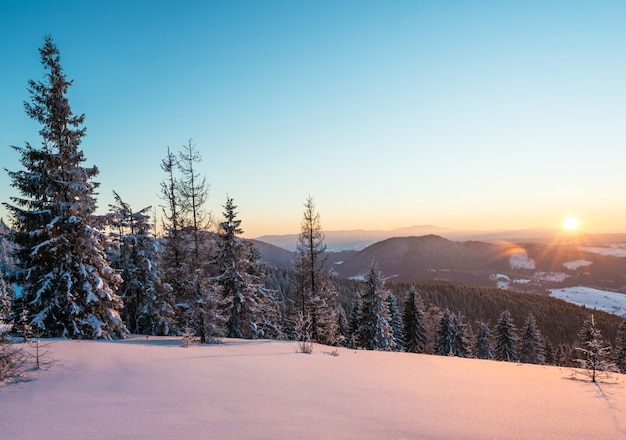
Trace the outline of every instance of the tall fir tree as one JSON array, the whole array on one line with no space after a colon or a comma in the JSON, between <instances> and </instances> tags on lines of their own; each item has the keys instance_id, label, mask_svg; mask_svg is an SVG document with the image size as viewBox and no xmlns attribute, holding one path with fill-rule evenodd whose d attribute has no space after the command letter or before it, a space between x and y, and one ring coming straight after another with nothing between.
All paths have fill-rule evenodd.
<instances>
[{"instance_id":1,"label":"tall fir tree","mask_svg":"<svg viewBox=\"0 0 626 440\"><path fill-rule=\"evenodd\" d=\"M493 351L495 360L512 362L517 360L517 343L518 339L515 326L509 310L505 310L501 314L494 331L495 346Z\"/></svg>"},{"instance_id":2,"label":"tall fir tree","mask_svg":"<svg viewBox=\"0 0 626 440\"><path fill-rule=\"evenodd\" d=\"M384 350L388 351L395 350L396 346L389 311L387 304L387 297L391 294L384 286L384 279L376 264L373 262L365 279L365 292L363 296L363 305L359 335L364 348L371 350Z\"/></svg>"},{"instance_id":3,"label":"tall fir tree","mask_svg":"<svg viewBox=\"0 0 626 440\"><path fill-rule=\"evenodd\" d=\"M26 113L41 125L42 148L38 149L26 143L25 147L13 147L20 153L23 170L8 172L13 186L20 191L22 197L11 197L12 204L5 204L12 215L15 230L14 241L19 247L17 281L23 288L23 305L27 308L36 331L45 336L61 336L71 338L118 338L126 336L127 332L119 313L123 303L115 292L123 279L109 266L105 252L107 238L94 214L96 207L95 193L98 183L91 181L98 173L96 166L88 168L81 165L85 160L80 144L85 134L84 115L75 116L70 108L67 92L72 83L63 73L59 51L51 36L46 36L39 52L46 73L44 82L29 81L30 102L25 102Z\"/></svg>"},{"instance_id":4,"label":"tall fir tree","mask_svg":"<svg viewBox=\"0 0 626 440\"><path fill-rule=\"evenodd\" d=\"M312 198L308 196L305 204L305 208L298 241L293 273L293 301L295 308L292 312L302 317L293 321L304 320L306 329L311 333L307 336L311 341L335 346L339 341L337 313L337 293L330 282L330 274L326 265L327 261L326 247L324 243L324 235L321 224L319 213Z\"/></svg>"},{"instance_id":5,"label":"tall fir tree","mask_svg":"<svg viewBox=\"0 0 626 440\"><path fill-rule=\"evenodd\" d=\"M519 344L519 359L521 363L541 364L545 364L545 353L542 336L537 326L535 317L531 312L526 319L522 331Z\"/></svg>"},{"instance_id":6,"label":"tall fir tree","mask_svg":"<svg viewBox=\"0 0 626 440\"><path fill-rule=\"evenodd\" d=\"M489 327L487 323L481 321L478 325L478 331L477 333L473 351L473 357L480 359L485 359L489 360L493 359L493 351L491 345L491 332Z\"/></svg>"},{"instance_id":7,"label":"tall fir tree","mask_svg":"<svg viewBox=\"0 0 626 440\"><path fill-rule=\"evenodd\" d=\"M220 223L218 237L217 256L215 261L218 271L217 280L226 329L226 336L234 338L254 338L266 336L263 329L274 328L275 324L268 316L267 311L274 310L271 294L264 286L262 277L263 271L257 266L258 254L250 249L254 246L238 236L244 232L241 228L241 220L237 219L236 207L232 198L228 197L224 209L224 221Z\"/></svg>"},{"instance_id":8,"label":"tall fir tree","mask_svg":"<svg viewBox=\"0 0 626 440\"><path fill-rule=\"evenodd\" d=\"M148 207L136 212L114 191L115 204L110 206L112 221L110 234L117 245L109 251L111 265L122 274L123 282L118 292L124 303L122 314L127 327L133 333L152 335L168 335L177 332L175 317L174 300L171 294L172 290L162 285L159 261L159 244L155 236L151 233L152 229Z\"/></svg>"},{"instance_id":9,"label":"tall fir tree","mask_svg":"<svg viewBox=\"0 0 626 440\"><path fill-rule=\"evenodd\" d=\"M405 347L406 351L416 353L423 353L426 347L429 342L429 338L427 330L425 326L425 317L426 315L422 298L417 292L414 286L411 286L404 307L404 313L403 318L405 341Z\"/></svg>"}]
</instances>

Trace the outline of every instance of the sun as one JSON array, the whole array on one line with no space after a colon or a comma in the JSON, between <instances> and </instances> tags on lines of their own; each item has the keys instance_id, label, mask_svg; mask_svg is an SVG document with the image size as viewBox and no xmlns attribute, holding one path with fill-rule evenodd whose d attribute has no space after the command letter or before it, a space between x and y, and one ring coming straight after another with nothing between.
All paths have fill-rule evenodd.
<instances>
[{"instance_id":1,"label":"sun","mask_svg":"<svg viewBox=\"0 0 626 440\"><path fill-rule=\"evenodd\" d=\"M569 231L574 231L574 230L578 229L580 223L579 222L577 218L573 217L569 217L564 220L563 225L564 228Z\"/></svg>"}]
</instances>

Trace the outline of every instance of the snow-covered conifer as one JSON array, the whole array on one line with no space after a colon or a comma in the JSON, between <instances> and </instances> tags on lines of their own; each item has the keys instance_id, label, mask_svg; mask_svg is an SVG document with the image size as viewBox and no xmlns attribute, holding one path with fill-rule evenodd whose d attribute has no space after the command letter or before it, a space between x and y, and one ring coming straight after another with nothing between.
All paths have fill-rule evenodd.
<instances>
[{"instance_id":1,"label":"snow-covered conifer","mask_svg":"<svg viewBox=\"0 0 626 440\"><path fill-rule=\"evenodd\" d=\"M73 81L68 81L61 67L59 51L50 36L46 36L40 52L42 64L47 72L45 82L28 81L32 101L25 103L26 113L41 125L42 148L38 149L26 143L25 147L13 147L20 153L23 170L8 172L13 184L21 193L21 197L11 197L12 204L6 204L13 218L14 240L19 247L17 281L23 288L23 300L36 331L46 336L62 336L72 338L116 338L125 336L127 331L119 315L122 303L116 292L122 278L110 267L104 249L108 237L99 229L100 223L94 213L96 208L95 191L99 184L91 180L99 173L96 167L84 167L85 156L79 147L86 128L80 128L84 121L84 115L73 115L66 94Z\"/></svg>"},{"instance_id":2,"label":"snow-covered conifer","mask_svg":"<svg viewBox=\"0 0 626 440\"><path fill-rule=\"evenodd\" d=\"M487 323L481 321L479 324L473 352L474 357L480 359L493 359L493 351L491 345L491 332Z\"/></svg>"},{"instance_id":3,"label":"snow-covered conifer","mask_svg":"<svg viewBox=\"0 0 626 440\"><path fill-rule=\"evenodd\" d=\"M12 313L12 304L15 294L12 279L15 275L16 267L13 259L13 255L15 251L13 242L11 240L9 228L0 217L0 324L9 320Z\"/></svg>"},{"instance_id":4,"label":"snow-covered conifer","mask_svg":"<svg viewBox=\"0 0 626 440\"><path fill-rule=\"evenodd\" d=\"M470 335L468 325L463 322L463 315L458 313L451 316L451 320L454 337L454 343L452 352L454 356L462 357L464 358L470 356Z\"/></svg>"},{"instance_id":5,"label":"snow-covered conifer","mask_svg":"<svg viewBox=\"0 0 626 440\"><path fill-rule=\"evenodd\" d=\"M436 330L435 351L435 355L448 356L454 356L454 348L456 343L450 310L446 309L440 320Z\"/></svg>"},{"instance_id":6,"label":"snow-covered conifer","mask_svg":"<svg viewBox=\"0 0 626 440\"><path fill-rule=\"evenodd\" d=\"M241 221L236 218L237 214L235 205L232 198L228 197L224 209L224 221L220 223L216 262L218 272L217 279L226 328L226 336L237 338L252 338L263 337L262 324L266 323L265 311L268 307L269 295L263 284L259 271L256 267L257 261L250 261L249 257L257 255L248 251L252 244L243 240L238 236L244 232L240 227Z\"/></svg>"},{"instance_id":7,"label":"snow-covered conifer","mask_svg":"<svg viewBox=\"0 0 626 440\"><path fill-rule=\"evenodd\" d=\"M340 338L339 345L346 347L348 347L349 342L351 337L350 327L345 310L341 307L339 307L337 312L338 326L338 331Z\"/></svg>"},{"instance_id":8,"label":"snow-covered conifer","mask_svg":"<svg viewBox=\"0 0 626 440\"><path fill-rule=\"evenodd\" d=\"M373 262L365 279L365 292L362 299L363 303L359 333L364 344L364 348L371 350L395 350L395 343L389 310L386 302L386 298L390 293L384 286L384 279L376 264Z\"/></svg>"},{"instance_id":9,"label":"snow-covered conifer","mask_svg":"<svg viewBox=\"0 0 626 440\"><path fill-rule=\"evenodd\" d=\"M621 373L626 373L626 317L623 322L618 326L615 343L615 347L613 351L613 359L617 367Z\"/></svg>"},{"instance_id":10,"label":"snow-covered conifer","mask_svg":"<svg viewBox=\"0 0 626 440\"><path fill-rule=\"evenodd\" d=\"M411 285L404 307L404 325L405 343L406 351L416 353L423 353L429 341L429 337L425 325L425 312L422 298L416 291L415 287Z\"/></svg>"},{"instance_id":11,"label":"snow-covered conifer","mask_svg":"<svg viewBox=\"0 0 626 440\"><path fill-rule=\"evenodd\" d=\"M545 363L548 365L555 365L556 360L555 359L555 354L554 347L550 340L546 340L545 343L544 347L545 357Z\"/></svg>"},{"instance_id":12,"label":"snow-covered conifer","mask_svg":"<svg viewBox=\"0 0 626 440\"><path fill-rule=\"evenodd\" d=\"M394 339L396 350L400 351L404 349L405 345L405 338L402 317L400 313L396 296L395 296L391 291L387 297L386 302L388 307L390 318L390 323L393 331Z\"/></svg>"},{"instance_id":13,"label":"snow-covered conifer","mask_svg":"<svg viewBox=\"0 0 626 440\"><path fill-rule=\"evenodd\" d=\"M162 285L159 264L159 243L151 231L149 207L136 212L114 191L115 204L110 206L112 221L110 234L117 245L110 252L111 266L120 271L124 281L117 292L123 300L124 306L122 313L127 327L132 333L155 335L168 335L176 330L174 302L170 289Z\"/></svg>"},{"instance_id":14,"label":"snow-covered conifer","mask_svg":"<svg viewBox=\"0 0 626 440\"><path fill-rule=\"evenodd\" d=\"M577 361L582 369L587 370L593 382L596 382L597 372L602 371L608 372L617 371L616 365L610 361L611 347L604 344L600 330L596 328L595 323L594 316L590 315L585 321L582 328L579 332L579 336L581 340L581 347L576 348L581 357Z\"/></svg>"},{"instance_id":15,"label":"snow-covered conifer","mask_svg":"<svg viewBox=\"0 0 626 440\"><path fill-rule=\"evenodd\" d=\"M509 311L505 310L501 314L494 331L495 346L493 351L495 360L514 362L517 358L517 349L516 345L518 340L516 333L516 329Z\"/></svg>"},{"instance_id":16,"label":"snow-covered conifer","mask_svg":"<svg viewBox=\"0 0 626 440\"><path fill-rule=\"evenodd\" d=\"M519 344L519 359L521 363L541 364L545 363L545 352L541 333L537 327L536 320L533 314L530 312L525 321Z\"/></svg>"},{"instance_id":17,"label":"snow-covered conifer","mask_svg":"<svg viewBox=\"0 0 626 440\"><path fill-rule=\"evenodd\" d=\"M360 334L360 328L362 320L362 299L361 295L359 291L357 291L354 296L351 316L349 325L350 333L350 337L348 341L348 346L351 348L365 347L365 342Z\"/></svg>"}]
</instances>

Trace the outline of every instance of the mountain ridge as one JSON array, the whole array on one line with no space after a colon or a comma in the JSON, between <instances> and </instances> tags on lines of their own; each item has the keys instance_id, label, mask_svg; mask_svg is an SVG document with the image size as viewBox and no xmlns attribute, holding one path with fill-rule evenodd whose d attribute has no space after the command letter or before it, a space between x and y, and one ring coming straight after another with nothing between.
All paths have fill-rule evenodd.
<instances>
[{"instance_id":1,"label":"mountain ridge","mask_svg":"<svg viewBox=\"0 0 626 440\"><path fill-rule=\"evenodd\" d=\"M598 243L610 241L626 241L626 233L568 233L556 228L528 228L512 230L506 229L482 230L463 230L443 227L430 225L417 225L387 230L369 230L361 229L325 231L325 242L328 250L333 252L345 250L361 250L372 244L389 238L414 236L437 235L455 241L484 241L491 242L498 241L547 243L557 241L569 241L573 239L582 237L590 243ZM298 234L278 234L274 235L264 235L253 239L292 251L296 250Z\"/></svg>"}]
</instances>

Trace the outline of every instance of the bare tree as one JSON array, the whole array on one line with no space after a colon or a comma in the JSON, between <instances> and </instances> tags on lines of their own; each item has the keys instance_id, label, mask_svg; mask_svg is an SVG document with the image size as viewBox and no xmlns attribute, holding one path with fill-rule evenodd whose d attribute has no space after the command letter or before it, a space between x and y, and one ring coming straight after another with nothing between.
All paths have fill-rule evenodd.
<instances>
[{"instance_id":1,"label":"bare tree","mask_svg":"<svg viewBox=\"0 0 626 440\"><path fill-rule=\"evenodd\" d=\"M326 247L324 243L324 235L321 225L320 216L316 209L315 204L310 194L306 200L300 235L298 239L297 251L293 274L293 295L296 306L295 317L300 315L306 320L310 321L306 326L311 332L310 338L314 341L334 345L338 342L338 322L336 314L337 304L337 295L328 279L330 275L326 265L327 260ZM294 318L294 322L298 320Z\"/></svg>"}]
</instances>

